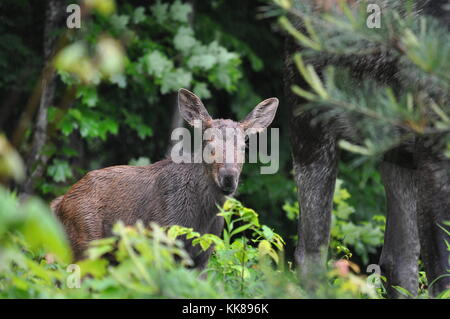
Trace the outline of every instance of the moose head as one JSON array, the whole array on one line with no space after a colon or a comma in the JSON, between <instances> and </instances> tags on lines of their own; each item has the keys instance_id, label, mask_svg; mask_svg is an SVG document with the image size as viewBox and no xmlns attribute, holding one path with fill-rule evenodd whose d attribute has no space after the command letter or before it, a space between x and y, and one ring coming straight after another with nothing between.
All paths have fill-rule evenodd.
<instances>
[{"instance_id":1,"label":"moose head","mask_svg":"<svg viewBox=\"0 0 450 319\"><path fill-rule=\"evenodd\" d=\"M238 184L240 175L245 157L245 151L246 139L249 135L261 132L270 125L274 118L279 102L277 98L270 98L265 100L260 103L249 113L245 119L239 122L228 119L213 119L209 114L201 100L193 93L185 89L180 89L178 93L178 103L181 116L192 126L201 128L204 142L202 153L203 161L209 174L213 179L215 183L225 195L229 195L235 192Z\"/></svg>"}]
</instances>

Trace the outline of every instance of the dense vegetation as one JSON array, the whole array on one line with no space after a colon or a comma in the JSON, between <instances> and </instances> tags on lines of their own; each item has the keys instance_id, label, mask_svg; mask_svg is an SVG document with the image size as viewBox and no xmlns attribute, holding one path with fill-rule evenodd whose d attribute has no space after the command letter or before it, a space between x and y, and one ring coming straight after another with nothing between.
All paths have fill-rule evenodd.
<instances>
[{"instance_id":1,"label":"dense vegetation","mask_svg":"<svg viewBox=\"0 0 450 319\"><path fill-rule=\"evenodd\" d=\"M0 183L0 296L5 298L143 298L188 298L246 297L251 298L305 298L309 297L340 298L383 298L382 280L367 266L378 262L385 226L383 189L375 167L381 151L396 141L374 138L369 134L380 127L368 122L361 122L369 135L363 148L344 143L343 148L354 152L344 152L335 194L328 270L323 283L314 294L305 292L298 283L292 261L293 250L296 240L296 221L299 211L292 173L287 125L290 115L283 103L283 32L291 30L288 20L278 18L291 9L289 1L158 1L150 3L146 1L81 0L82 9L82 29L65 28L67 2L55 0L43 2L5 0L0 5L0 70L3 75L0 81ZM86 260L72 266L69 246L60 226L49 210L48 202L65 191L89 170L120 164L145 165L162 159L170 148L170 131L183 124L176 107L176 92L181 87L188 88L202 98L211 114L217 117L240 119L263 98L279 96L281 107L272 126L280 128L280 171L273 175L260 175L257 164L245 164L236 199L229 199L220 211L227 221L223 236L200 235L192 230L176 226L165 230L154 224L149 229L139 224L132 228L118 223L114 230L115 236L93 243ZM348 92L334 83L333 72L328 71L325 89L310 66L305 67L301 56L297 56L299 71L311 86L311 93L296 87L298 93L319 106L327 99L335 101L347 100ZM413 62L425 68L425 72L448 70L449 49L424 52L426 46L435 47L423 30L420 38L413 37L416 30L412 27L408 37ZM189 267L191 262L177 238L185 235L206 250L212 244L215 250L207 268L202 273ZM297 32L289 32L307 49L318 45L326 51L329 28L320 33L311 25L309 37ZM384 113L392 103L409 110L410 97L397 102L384 87L369 97L384 101L376 111L388 119L392 113ZM344 9L346 14L331 22L345 30L362 27L356 18ZM439 118L437 129L448 129L448 116L436 105ZM419 297L428 297L426 278L422 271ZM361 91L357 112L364 113L368 95ZM418 115L404 113L412 127ZM365 39L379 39L375 33L359 35ZM357 50L358 41L348 42L348 49ZM381 122L386 136L390 136L385 122ZM443 82L449 84L444 71ZM112 255L116 262L109 263Z\"/></svg>"},{"instance_id":2,"label":"dense vegetation","mask_svg":"<svg viewBox=\"0 0 450 319\"><path fill-rule=\"evenodd\" d=\"M208 233L202 236L190 229L179 226L172 226L166 230L153 223L150 229L139 223L134 227L126 226L119 222L114 229L115 236L93 242L88 253L88 258L76 264L70 264L70 249L59 224L54 220L45 204L37 199L30 200L24 205L19 205L15 196L3 190L1 195L2 223L3 227L0 236L2 260L2 272L0 278L0 297L29 298L203 298L298 298L311 297L296 282L296 276L291 264L284 264L283 256L284 240L266 225L261 225L257 213L231 198L227 201L220 213L225 218L226 226L222 238ZM347 298L352 297L380 297L382 292L377 276L361 278L350 272L350 268L359 273L359 267L354 263L342 261L326 275L330 283L324 285L315 293L315 297ZM205 249L215 244L215 250L207 268L201 272L186 268L193 264L177 236L186 236ZM110 254L114 255L115 263L109 264Z\"/></svg>"}]
</instances>

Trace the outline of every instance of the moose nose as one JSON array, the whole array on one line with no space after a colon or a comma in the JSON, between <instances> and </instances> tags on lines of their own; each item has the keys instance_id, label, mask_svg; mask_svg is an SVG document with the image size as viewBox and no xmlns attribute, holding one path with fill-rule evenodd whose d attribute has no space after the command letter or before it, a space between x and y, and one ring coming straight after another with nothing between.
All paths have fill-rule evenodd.
<instances>
[{"instance_id":1,"label":"moose nose","mask_svg":"<svg viewBox=\"0 0 450 319\"><path fill-rule=\"evenodd\" d=\"M220 187L225 193L230 194L235 191L237 185L237 181L238 173L236 169L231 169L223 167L219 169L219 175Z\"/></svg>"},{"instance_id":2,"label":"moose nose","mask_svg":"<svg viewBox=\"0 0 450 319\"><path fill-rule=\"evenodd\" d=\"M233 186L234 182L234 177L231 175L224 175L222 179L222 183L225 188L231 188Z\"/></svg>"}]
</instances>

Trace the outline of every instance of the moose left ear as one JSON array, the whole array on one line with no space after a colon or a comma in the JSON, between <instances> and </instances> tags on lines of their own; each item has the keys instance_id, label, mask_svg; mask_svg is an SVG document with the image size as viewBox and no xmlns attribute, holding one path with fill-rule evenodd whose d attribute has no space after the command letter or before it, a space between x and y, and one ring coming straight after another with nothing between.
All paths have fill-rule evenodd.
<instances>
[{"instance_id":1,"label":"moose left ear","mask_svg":"<svg viewBox=\"0 0 450 319\"><path fill-rule=\"evenodd\" d=\"M271 124L275 116L279 101L277 98L270 98L263 101L256 106L247 116L244 120L240 122L241 125L244 130L253 129L257 133L261 132Z\"/></svg>"}]
</instances>

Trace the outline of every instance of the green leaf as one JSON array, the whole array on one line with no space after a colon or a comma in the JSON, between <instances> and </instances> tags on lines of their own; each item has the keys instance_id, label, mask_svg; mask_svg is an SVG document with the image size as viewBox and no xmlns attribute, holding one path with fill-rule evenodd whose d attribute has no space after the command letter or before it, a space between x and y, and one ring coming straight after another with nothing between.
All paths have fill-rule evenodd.
<instances>
[{"instance_id":1,"label":"green leaf","mask_svg":"<svg viewBox=\"0 0 450 319\"><path fill-rule=\"evenodd\" d=\"M249 223L250 224L245 224L233 230L230 234L230 236L233 236L239 233L244 231L249 228L253 226L253 225Z\"/></svg>"},{"instance_id":2,"label":"green leaf","mask_svg":"<svg viewBox=\"0 0 450 319\"><path fill-rule=\"evenodd\" d=\"M291 88L294 93L306 99L306 100L313 101L318 99L319 98L315 95L305 90L304 90L298 86L297 85L293 85Z\"/></svg>"},{"instance_id":3,"label":"green leaf","mask_svg":"<svg viewBox=\"0 0 450 319\"><path fill-rule=\"evenodd\" d=\"M66 113L66 114L62 119L59 124L59 127L62 133L66 136L70 135L74 129L78 127L78 124L74 122L69 113Z\"/></svg>"},{"instance_id":4,"label":"green leaf","mask_svg":"<svg viewBox=\"0 0 450 319\"><path fill-rule=\"evenodd\" d=\"M54 62L55 68L60 71L75 72L79 62L81 60L87 55L87 48L83 42L76 42L65 47L59 52L55 58Z\"/></svg>"},{"instance_id":5,"label":"green leaf","mask_svg":"<svg viewBox=\"0 0 450 319\"><path fill-rule=\"evenodd\" d=\"M136 159L132 159L129 161L129 165L136 166L146 166L151 164L151 162L149 158L147 157L140 157Z\"/></svg>"},{"instance_id":6,"label":"green leaf","mask_svg":"<svg viewBox=\"0 0 450 319\"><path fill-rule=\"evenodd\" d=\"M170 10L170 17L175 21L186 23L188 22L188 17L191 12L192 12L192 6L186 3L183 3L179 0L177 0L171 5Z\"/></svg>"},{"instance_id":7,"label":"green leaf","mask_svg":"<svg viewBox=\"0 0 450 319\"><path fill-rule=\"evenodd\" d=\"M73 177L72 171L67 161L60 160L58 159L54 159L52 163L48 168L47 171L48 175L52 177L55 182L64 182L69 178Z\"/></svg>"},{"instance_id":8,"label":"green leaf","mask_svg":"<svg viewBox=\"0 0 450 319\"><path fill-rule=\"evenodd\" d=\"M192 73L189 72L182 68L177 68L172 72L168 72L163 75L161 89L161 93L164 94L171 92L176 92L180 88L189 88L191 85L192 77Z\"/></svg>"},{"instance_id":9,"label":"green leaf","mask_svg":"<svg viewBox=\"0 0 450 319\"><path fill-rule=\"evenodd\" d=\"M25 168L22 159L17 151L12 147L3 134L0 134L0 178L11 177L17 181L21 181L25 176Z\"/></svg>"},{"instance_id":10,"label":"green leaf","mask_svg":"<svg viewBox=\"0 0 450 319\"><path fill-rule=\"evenodd\" d=\"M206 71L212 69L218 61L217 58L212 54L206 53L204 54L196 54L189 58L188 62L188 66L191 68L198 68L202 69Z\"/></svg>"},{"instance_id":11,"label":"green leaf","mask_svg":"<svg viewBox=\"0 0 450 319\"><path fill-rule=\"evenodd\" d=\"M98 69L103 77L110 78L117 74L121 74L124 70L126 60L124 50L121 43L116 39L109 37L104 36L98 40L96 48L96 61L98 65Z\"/></svg>"},{"instance_id":12,"label":"green leaf","mask_svg":"<svg viewBox=\"0 0 450 319\"><path fill-rule=\"evenodd\" d=\"M124 15L119 15L113 14L109 19L111 20L111 24L116 28L119 30L124 30L129 22L130 18L130 16Z\"/></svg>"},{"instance_id":13,"label":"green leaf","mask_svg":"<svg viewBox=\"0 0 450 319\"><path fill-rule=\"evenodd\" d=\"M125 110L123 110L123 114L124 113L126 117L125 121L127 125L128 125L133 129L137 131L138 135L141 139L144 139L153 135L153 131L152 128L142 123L142 118Z\"/></svg>"},{"instance_id":14,"label":"green leaf","mask_svg":"<svg viewBox=\"0 0 450 319\"><path fill-rule=\"evenodd\" d=\"M406 289L402 287L398 286L391 286L395 289L401 294L405 296L406 297L414 298L414 295Z\"/></svg>"},{"instance_id":15,"label":"green leaf","mask_svg":"<svg viewBox=\"0 0 450 319\"><path fill-rule=\"evenodd\" d=\"M145 21L146 17L145 12L145 8L141 6L135 9L133 13L133 22L137 24L142 22Z\"/></svg>"},{"instance_id":16,"label":"green leaf","mask_svg":"<svg viewBox=\"0 0 450 319\"><path fill-rule=\"evenodd\" d=\"M77 263L81 270L81 276L83 277L89 274L93 276L95 278L100 278L104 276L107 272L108 261L104 259L94 259L90 258L92 259L85 259Z\"/></svg>"},{"instance_id":17,"label":"green leaf","mask_svg":"<svg viewBox=\"0 0 450 319\"><path fill-rule=\"evenodd\" d=\"M159 51L156 50L147 55L146 55L145 59L147 67L147 71L149 75L156 76L154 77L160 78L166 73L171 71L173 68L173 62L168 59L164 54Z\"/></svg>"},{"instance_id":18,"label":"green leaf","mask_svg":"<svg viewBox=\"0 0 450 319\"><path fill-rule=\"evenodd\" d=\"M192 29L193 28L187 27L182 26L180 27L179 27L173 41L174 41L174 45L176 49L180 51L185 55L187 50L188 51L192 49L197 43L197 41L194 37L194 33Z\"/></svg>"},{"instance_id":19,"label":"green leaf","mask_svg":"<svg viewBox=\"0 0 450 319\"><path fill-rule=\"evenodd\" d=\"M74 149L71 148L67 146L65 146L62 148L62 152L65 156L72 157L77 156L78 154L78 152Z\"/></svg>"},{"instance_id":20,"label":"green leaf","mask_svg":"<svg viewBox=\"0 0 450 319\"><path fill-rule=\"evenodd\" d=\"M200 82L195 84L193 91L196 95L202 99L207 99L211 97L211 93L208 88L206 83L202 83Z\"/></svg>"},{"instance_id":21,"label":"green leaf","mask_svg":"<svg viewBox=\"0 0 450 319\"><path fill-rule=\"evenodd\" d=\"M79 122L83 120L83 116L80 110L76 109L71 109L68 111L68 115L69 115L75 119L75 120Z\"/></svg>"},{"instance_id":22,"label":"green leaf","mask_svg":"<svg viewBox=\"0 0 450 319\"><path fill-rule=\"evenodd\" d=\"M339 147L340 147L345 150L359 154L368 156L372 155L372 152L368 148L353 144L345 140L340 140L338 143Z\"/></svg>"},{"instance_id":23,"label":"green leaf","mask_svg":"<svg viewBox=\"0 0 450 319\"><path fill-rule=\"evenodd\" d=\"M59 223L54 218L49 209L49 207L38 200L33 199L26 203L23 209L27 214L25 222L22 229L22 233L30 249L37 249L42 248L47 252L54 254L61 262L69 262L71 259L71 251L63 230Z\"/></svg>"},{"instance_id":24,"label":"green leaf","mask_svg":"<svg viewBox=\"0 0 450 319\"><path fill-rule=\"evenodd\" d=\"M85 0L85 3L88 8L96 10L99 13L104 16L108 16L115 12L116 8L116 5L114 0Z\"/></svg>"},{"instance_id":25,"label":"green leaf","mask_svg":"<svg viewBox=\"0 0 450 319\"><path fill-rule=\"evenodd\" d=\"M119 88L126 88L127 84L126 76L123 74L114 74L110 79L111 83L117 84Z\"/></svg>"},{"instance_id":26,"label":"green leaf","mask_svg":"<svg viewBox=\"0 0 450 319\"><path fill-rule=\"evenodd\" d=\"M286 31L290 34L302 45L308 48L310 48L314 50L319 51L321 50L321 46L320 43L318 43L309 38L305 35L296 29L291 23L285 16L283 16L279 18L279 22Z\"/></svg>"},{"instance_id":27,"label":"green leaf","mask_svg":"<svg viewBox=\"0 0 450 319\"><path fill-rule=\"evenodd\" d=\"M161 3L161 1L159 0L157 0L156 4L155 4L150 7L152 12L155 17L158 24L163 24L168 18L168 8L169 4L167 3Z\"/></svg>"}]
</instances>

